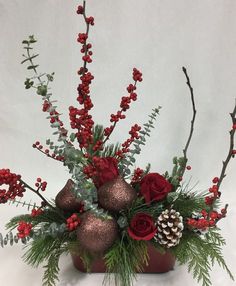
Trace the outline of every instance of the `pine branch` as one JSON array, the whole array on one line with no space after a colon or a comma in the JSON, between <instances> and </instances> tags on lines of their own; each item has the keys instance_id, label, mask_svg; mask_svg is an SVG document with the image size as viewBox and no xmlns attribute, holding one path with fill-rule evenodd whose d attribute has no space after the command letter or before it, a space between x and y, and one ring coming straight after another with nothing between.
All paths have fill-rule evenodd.
<instances>
[{"instance_id":1,"label":"pine branch","mask_svg":"<svg viewBox=\"0 0 236 286\"><path fill-rule=\"evenodd\" d=\"M49 225L55 223L59 225L63 224L64 223L66 218L64 216L60 210L58 209L59 210L44 209L43 213L40 213L42 214L36 216L32 216L29 214L25 214L13 217L6 225L6 227L8 230L12 230L16 228L18 225L19 221L24 221L33 225L33 227L37 226L39 224Z\"/></svg>"},{"instance_id":2,"label":"pine branch","mask_svg":"<svg viewBox=\"0 0 236 286\"><path fill-rule=\"evenodd\" d=\"M56 281L59 281L58 275L59 273L59 261L61 254L65 251L58 249L54 251L49 257L46 265L44 266L45 270L43 277L43 286L54 286L56 285Z\"/></svg>"},{"instance_id":3,"label":"pine branch","mask_svg":"<svg viewBox=\"0 0 236 286\"><path fill-rule=\"evenodd\" d=\"M200 236L196 234L188 232L184 232L184 234L179 245L171 249L173 252L180 264L188 264L188 271L193 273L193 277L199 282L201 281L203 286L207 286L211 285L210 277L210 273L211 269L216 261L222 268L226 270L232 280L235 280L232 274L228 268L223 258L221 246L225 244L224 240L217 232L217 228L216 230L211 231L205 236Z\"/></svg>"},{"instance_id":4,"label":"pine branch","mask_svg":"<svg viewBox=\"0 0 236 286\"><path fill-rule=\"evenodd\" d=\"M118 143L116 144L110 144L104 147L104 151L103 149L100 153L100 157L115 157L117 152L120 150L120 144Z\"/></svg>"},{"instance_id":5,"label":"pine branch","mask_svg":"<svg viewBox=\"0 0 236 286\"><path fill-rule=\"evenodd\" d=\"M147 247L146 242L142 241L138 241L132 240L123 233L121 240L116 242L108 252L106 253L104 257L107 269L107 273L104 279L103 284L110 283L111 279L111 275L114 275L115 286L129 286L133 285L133 281L136 277L136 272L143 272L143 265L147 265L149 258L147 252Z\"/></svg>"},{"instance_id":6,"label":"pine branch","mask_svg":"<svg viewBox=\"0 0 236 286\"><path fill-rule=\"evenodd\" d=\"M201 192L203 193L196 192L189 190L189 186L187 184L186 189L183 185L179 191L169 193L167 197L168 202L176 211L180 212L183 217L191 217L193 212L200 212L204 209L208 209L209 208L205 203L205 196L209 193L207 192Z\"/></svg>"}]
</instances>

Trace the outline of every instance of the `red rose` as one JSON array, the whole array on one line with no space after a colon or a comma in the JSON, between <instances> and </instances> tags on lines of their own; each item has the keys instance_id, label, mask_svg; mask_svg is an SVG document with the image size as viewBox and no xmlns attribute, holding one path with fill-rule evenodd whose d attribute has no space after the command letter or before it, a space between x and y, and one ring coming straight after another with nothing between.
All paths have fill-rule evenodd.
<instances>
[{"instance_id":1,"label":"red rose","mask_svg":"<svg viewBox=\"0 0 236 286\"><path fill-rule=\"evenodd\" d=\"M148 215L150 214L142 213L137 213L132 219L130 223L130 225L128 229L128 233L131 238L135 240L145 240L147 241L152 239L155 235L157 231L157 229L154 223L152 216Z\"/></svg>"},{"instance_id":2,"label":"red rose","mask_svg":"<svg viewBox=\"0 0 236 286\"><path fill-rule=\"evenodd\" d=\"M116 159L112 157L105 157L103 158L98 158L94 159L94 163L96 171L96 175L93 179L95 186L98 188L104 184L105 183L118 177L119 173Z\"/></svg>"},{"instance_id":3,"label":"red rose","mask_svg":"<svg viewBox=\"0 0 236 286\"><path fill-rule=\"evenodd\" d=\"M143 177L143 178L140 183L140 192L144 197L147 204L150 204L150 202L155 201L159 201L165 198L172 188L172 186L164 177L157 173L150 173Z\"/></svg>"}]
</instances>

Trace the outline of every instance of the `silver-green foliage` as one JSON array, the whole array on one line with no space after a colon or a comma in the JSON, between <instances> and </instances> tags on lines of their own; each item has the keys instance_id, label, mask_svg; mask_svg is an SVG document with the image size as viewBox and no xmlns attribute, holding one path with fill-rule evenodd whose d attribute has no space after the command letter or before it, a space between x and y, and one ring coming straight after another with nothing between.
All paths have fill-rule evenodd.
<instances>
[{"instance_id":1,"label":"silver-green foliage","mask_svg":"<svg viewBox=\"0 0 236 286\"><path fill-rule=\"evenodd\" d=\"M153 109L151 114L149 115L149 119L147 123L143 124L143 127L141 131L139 131L140 136L139 139L135 139L133 144L134 148L130 150L128 154L121 161L119 165L119 168L121 173L124 177L128 177L131 173L130 167L134 166L134 165L136 161L135 156L140 154L141 150L141 146L145 145L147 136L148 137L150 137L151 129L155 128L154 127L154 122L155 122L161 108L160 106L157 108Z\"/></svg>"}]
</instances>

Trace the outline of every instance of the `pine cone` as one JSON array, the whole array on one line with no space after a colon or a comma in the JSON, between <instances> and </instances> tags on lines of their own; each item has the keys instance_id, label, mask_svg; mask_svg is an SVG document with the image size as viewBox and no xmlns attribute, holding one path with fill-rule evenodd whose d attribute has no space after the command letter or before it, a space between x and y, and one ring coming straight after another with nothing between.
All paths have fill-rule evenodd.
<instances>
[{"instance_id":1,"label":"pine cone","mask_svg":"<svg viewBox=\"0 0 236 286\"><path fill-rule=\"evenodd\" d=\"M157 220L157 225L158 231L155 237L155 240L160 244L167 248L169 248L175 246L179 243L180 239L182 236L182 232L184 227L183 224L183 219L179 212L177 212L173 209L169 210L167 209L161 213Z\"/></svg>"}]
</instances>

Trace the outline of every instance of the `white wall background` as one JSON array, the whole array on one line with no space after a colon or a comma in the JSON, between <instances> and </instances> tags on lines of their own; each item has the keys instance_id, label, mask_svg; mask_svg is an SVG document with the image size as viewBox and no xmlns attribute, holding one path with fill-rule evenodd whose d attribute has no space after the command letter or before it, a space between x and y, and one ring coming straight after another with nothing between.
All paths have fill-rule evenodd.
<instances>
[{"instance_id":1,"label":"white wall background","mask_svg":"<svg viewBox=\"0 0 236 286\"><path fill-rule=\"evenodd\" d=\"M191 104L189 94L181 68L183 65L187 67L194 89L198 111L194 137L189 150L190 162L192 169L186 178L193 176L192 183L199 181L198 189L206 189L211 183L211 178L220 174L221 162L225 157L228 150L228 132L232 125L228 114L232 111L236 94L236 2L232 0L201 0L196 1L182 0L132 0L126 1L88 0L88 15L95 16L95 26L91 29L90 38L93 45L94 61L89 68L95 76L91 94L95 105L93 116L97 122L108 125L110 114L118 109L121 96L126 95L126 86L130 82L132 69L135 66L143 72L144 81L138 85L138 100L127 113L127 119L121 123L112 137L113 141L124 141L132 123L144 123L150 110L160 104L163 108L157 123L157 127L138 161L142 168L150 161L153 171L163 172L172 168L171 158L176 155L180 155L188 134L191 116ZM58 109L63 112L63 119L68 127L68 106L76 104L77 70L81 64L80 46L76 42L77 33L84 31L85 26L82 20L75 12L77 5L82 1L48 0L0 0L0 135L0 168L7 167L13 171L21 174L26 181L32 184L39 175L48 182L47 197L54 197L68 178L68 174L62 165L45 157L30 146L37 140L44 142L52 133L45 116L41 111L41 99L31 90L26 92L23 83L27 74L24 66L20 65L22 50L21 40L33 33L39 41L35 48L40 52L40 71L45 72L55 72L56 78L53 84L54 98L58 100ZM0 277L1 285L41 285L42 269L34 270L20 261L22 253L19 245L0 250ZM233 270L236 257L234 224L236 217L236 198L235 194L236 178L236 162L231 162L222 189L222 201L231 203L228 218L219 224L228 243L224 251L225 257L229 265ZM184 267L165 275L140 275L136 285L197 285L186 272ZM59 285L101 285L103 275L83 275L74 271L69 258L63 258ZM10 217L28 210L6 205L0 205L0 231L4 231L4 225ZM212 276L213 286L234 285L223 271L215 267ZM32 198L31 194L26 194L26 198Z\"/></svg>"}]
</instances>

